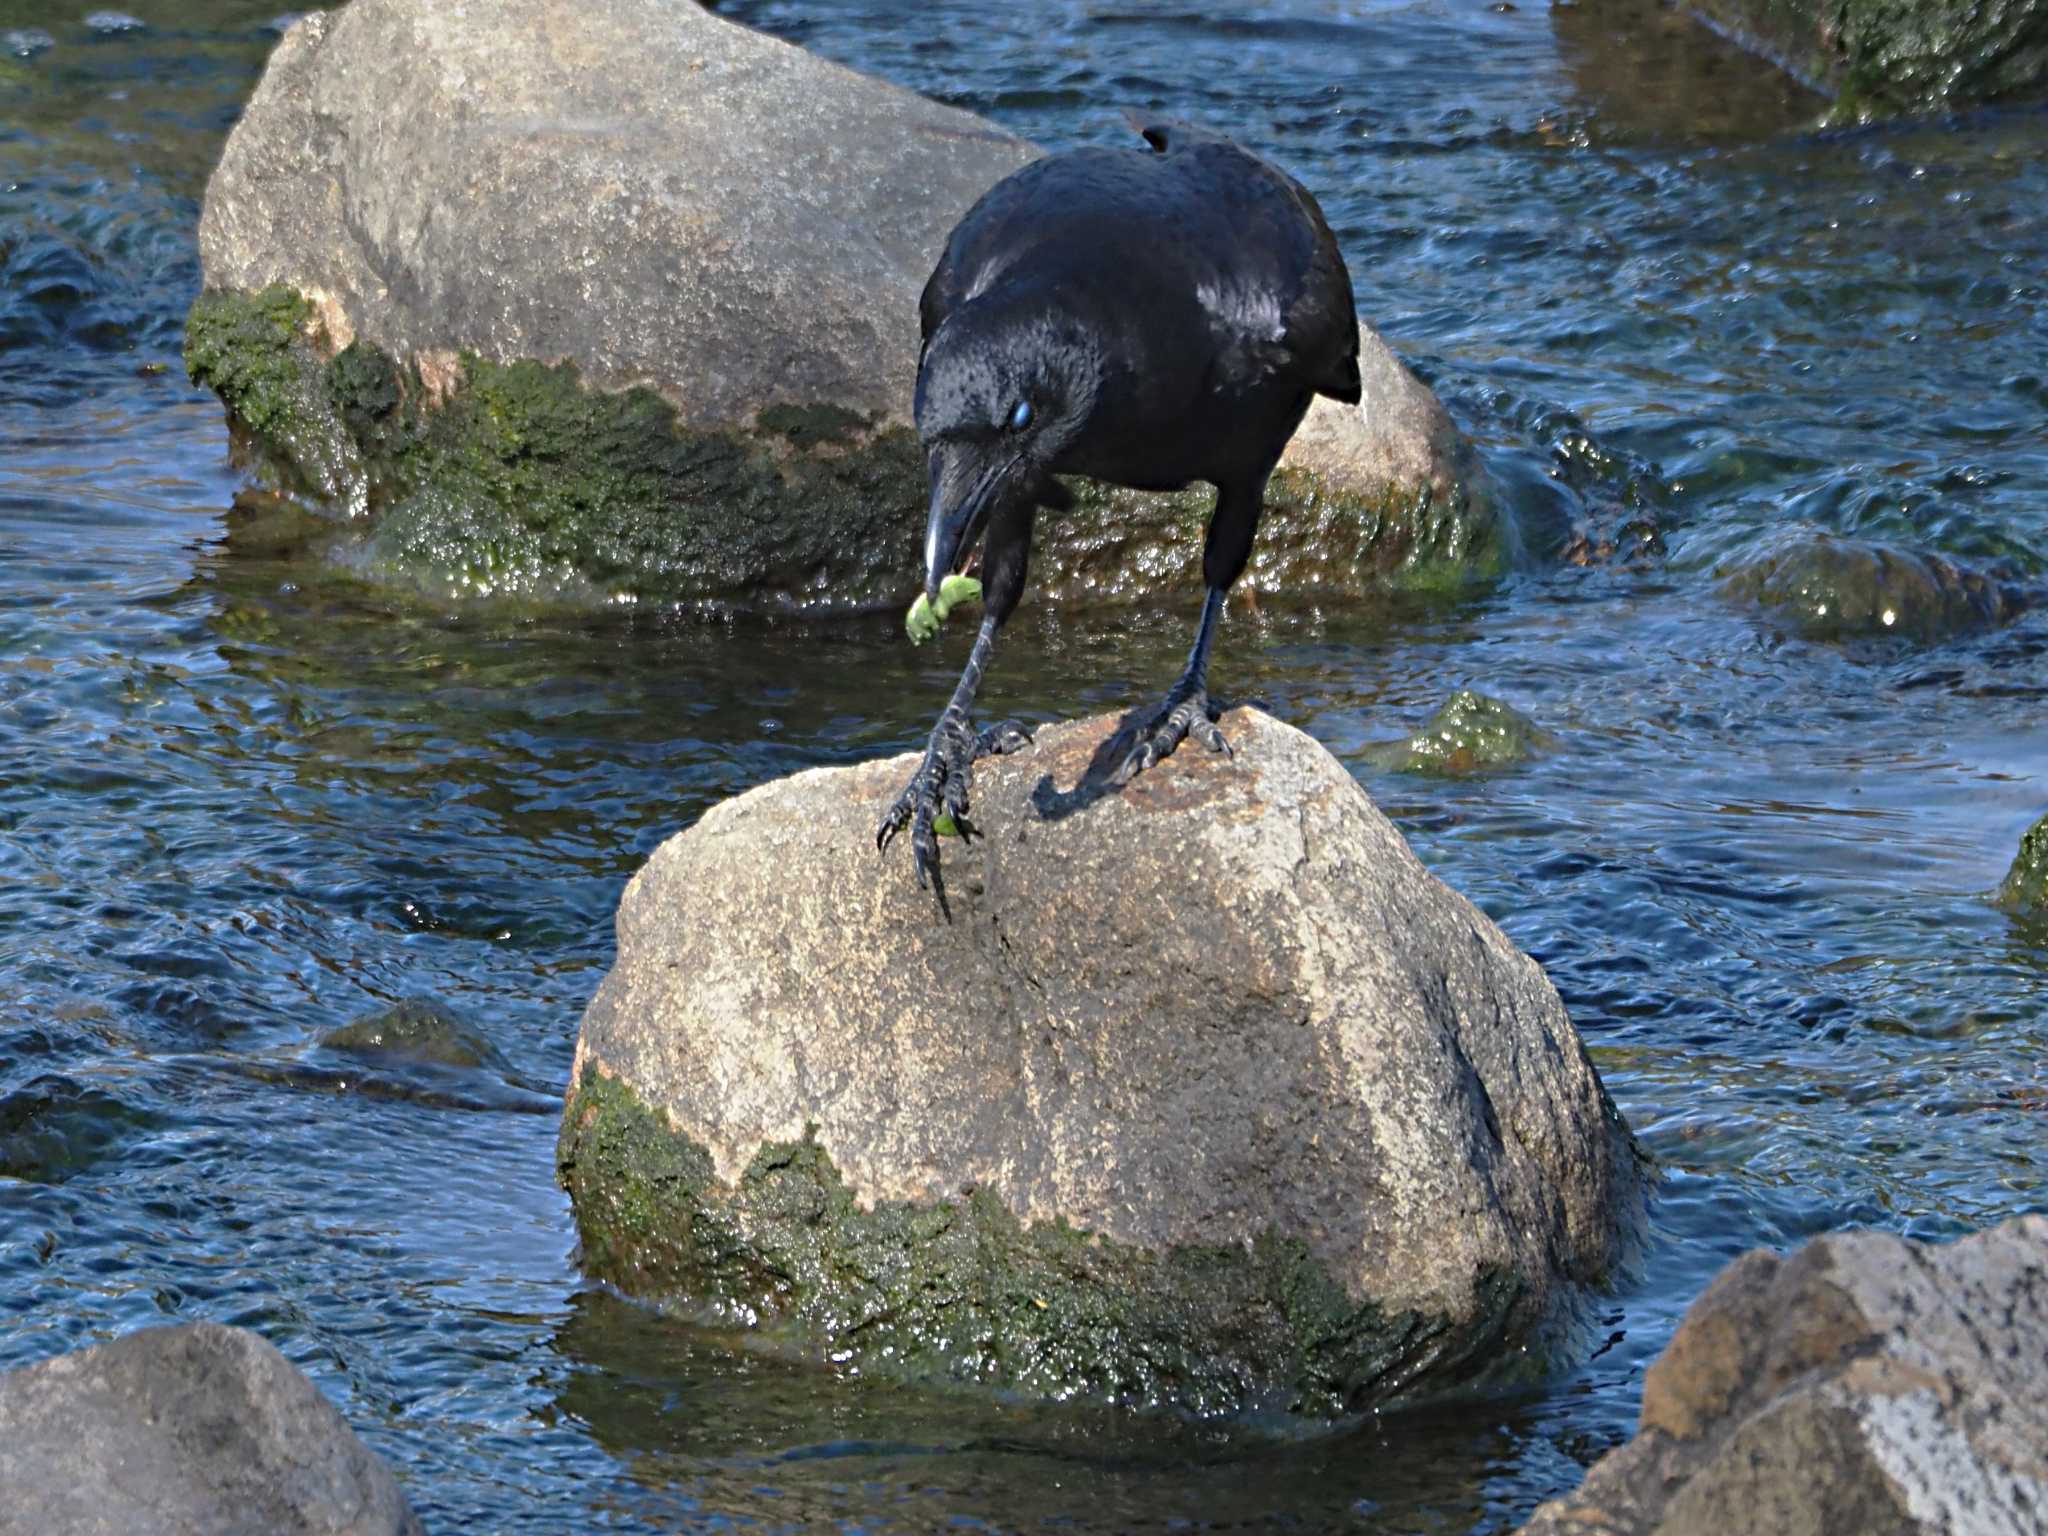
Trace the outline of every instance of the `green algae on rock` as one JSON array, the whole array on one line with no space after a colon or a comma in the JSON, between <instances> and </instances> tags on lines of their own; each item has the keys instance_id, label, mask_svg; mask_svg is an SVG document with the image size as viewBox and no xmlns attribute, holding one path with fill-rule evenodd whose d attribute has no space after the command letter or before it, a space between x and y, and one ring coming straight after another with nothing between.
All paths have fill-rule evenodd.
<instances>
[{"instance_id":1,"label":"green algae on rock","mask_svg":"<svg viewBox=\"0 0 2048 1536\"><path fill-rule=\"evenodd\" d=\"M721 803L654 853L620 901L618 958L584 1016L559 1153L590 1273L692 1319L759 1329L769 1342L871 1371L1194 1412L1331 1416L1539 1372L1572 1341L1589 1290L1611 1275L1641 1222L1642 1178L1634 1146L1547 980L1480 912L1429 875L1342 765L1302 733L1245 709L1225 717L1235 757L1182 752L1113 795L1089 791L1089 764L1113 756L1113 718L1044 727L1027 750L982 763L974 787L980 838L947 851L947 924L909 877L847 880L843 851L864 845L913 758L810 770Z\"/></svg>"},{"instance_id":2,"label":"green algae on rock","mask_svg":"<svg viewBox=\"0 0 2048 1536\"><path fill-rule=\"evenodd\" d=\"M1377 767L1394 771L1443 775L1459 775L1523 763L1554 743L1554 738L1522 713L1503 702L1468 689L1457 692L1411 737L1367 746L1364 756Z\"/></svg>"},{"instance_id":3,"label":"green algae on rock","mask_svg":"<svg viewBox=\"0 0 2048 1536\"><path fill-rule=\"evenodd\" d=\"M1687 0L1688 9L1835 99L1828 119L1842 125L1905 113L1953 110L1992 100L2040 93L2048 84L2048 0Z\"/></svg>"},{"instance_id":4,"label":"green algae on rock","mask_svg":"<svg viewBox=\"0 0 2048 1536\"><path fill-rule=\"evenodd\" d=\"M1207 1414L1339 1416L1381 1399L1386 1388L1474 1368L1499 1339L1481 1329L1450 1358L1447 1320L1352 1301L1299 1241L1268 1233L1240 1245L1192 1246L1155 1254L1057 1221L1025 1223L979 1187L928 1204L860 1201L817 1140L763 1144L731 1188L717 1180L709 1151L669 1126L622 1082L590 1070L571 1093L559 1146L559 1171L577 1212L585 1272L632 1294L657 1297L697 1322L750 1327L764 1343L807 1358L845 1360L906 1380L979 1385L1056 1401L1076 1398ZM1519 1300L1511 1277L1490 1275L1483 1287L1504 1331Z\"/></svg>"},{"instance_id":5,"label":"green algae on rock","mask_svg":"<svg viewBox=\"0 0 2048 1536\"><path fill-rule=\"evenodd\" d=\"M1999 904L2016 912L2048 915L2048 815L2043 815L2023 836L2018 850L1998 893Z\"/></svg>"},{"instance_id":6,"label":"green algae on rock","mask_svg":"<svg viewBox=\"0 0 2048 1536\"><path fill-rule=\"evenodd\" d=\"M491 363L469 354L404 367L360 338L327 357L314 304L281 286L251 295L207 292L194 305L185 349L188 374L221 396L242 444L254 447L281 487L373 516L350 561L363 576L444 597L523 596L587 606L629 601L782 611L858 611L890 606L914 575L926 495L923 456L910 430L881 428L837 405L764 411L755 430L690 429L654 390L592 391L573 364ZM1249 577L1269 589L1324 596L1390 589L1428 594L1464 590L1497 576L1507 559L1493 509L1468 458L1462 475L1367 497L1334 489L1318 471L1285 465L1274 477ZM1121 598L1193 581L1213 492L1146 494L1075 480L1076 509L1040 519L1033 588L1055 602Z\"/></svg>"}]
</instances>

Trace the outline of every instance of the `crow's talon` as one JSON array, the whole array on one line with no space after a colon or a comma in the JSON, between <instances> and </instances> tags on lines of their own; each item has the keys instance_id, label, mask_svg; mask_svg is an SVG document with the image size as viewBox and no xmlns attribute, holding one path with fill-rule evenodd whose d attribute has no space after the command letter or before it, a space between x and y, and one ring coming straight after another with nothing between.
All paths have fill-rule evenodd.
<instances>
[{"instance_id":1,"label":"crow's talon","mask_svg":"<svg viewBox=\"0 0 2048 1536\"><path fill-rule=\"evenodd\" d=\"M1032 736L1021 723L1015 720L1005 720L981 731L975 741L974 756L976 760L988 756L1008 755L1030 744Z\"/></svg>"},{"instance_id":2,"label":"crow's talon","mask_svg":"<svg viewBox=\"0 0 2048 1536\"><path fill-rule=\"evenodd\" d=\"M944 816L965 841L974 834L968 816L973 761L985 756L1007 754L1029 743L1030 737L1015 721L1004 721L977 734L965 718L948 712L934 729L924 758L905 789L881 819L876 838L878 852L885 852L892 839L907 825L910 829L915 876L922 890L937 879L939 862L937 822Z\"/></svg>"},{"instance_id":3,"label":"crow's talon","mask_svg":"<svg viewBox=\"0 0 2048 1536\"><path fill-rule=\"evenodd\" d=\"M1169 756L1184 739L1191 737L1211 751L1234 757L1228 742L1216 723L1206 691L1199 688L1186 693L1177 688L1169 696L1149 725L1142 730L1138 741L1112 775L1111 783L1122 786Z\"/></svg>"}]
</instances>

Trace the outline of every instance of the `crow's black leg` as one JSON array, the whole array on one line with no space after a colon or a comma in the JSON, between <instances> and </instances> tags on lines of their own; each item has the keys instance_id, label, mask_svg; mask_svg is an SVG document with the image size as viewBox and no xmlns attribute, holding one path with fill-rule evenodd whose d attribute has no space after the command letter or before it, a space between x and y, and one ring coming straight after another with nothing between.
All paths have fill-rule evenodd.
<instances>
[{"instance_id":1,"label":"crow's black leg","mask_svg":"<svg viewBox=\"0 0 2048 1536\"><path fill-rule=\"evenodd\" d=\"M1014 752L1029 743L1029 734L1016 721L1006 721L977 733L971 723L972 706L998 632L1018 604L1024 585L1037 504L1022 496L1004 503L992 516L984 550L985 615L956 688L932 732L924 757L905 790L884 816L877 830L877 848L882 851L906 825L910 826L916 877L921 888L938 884L938 848L935 824L941 811L950 816L964 838L971 830L966 822L972 763L983 757Z\"/></svg>"},{"instance_id":2,"label":"crow's black leg","mask_svg":"<svg viewBox=\"0 0 2048 1536\"><path fill-rule=\"evenodd\" d=\"M1216 626L1227 593L1247 563L1262 510L1264 491L1271 465L1257 477L1220 486L1204 551L1204 571L1207 593L1197 635L1182 674L1112 776L1112 783L1123 784L1170 755L1183 740L1192 737L1213 752L1230 753L1229 745L1214 720L1206 686L1206 672Z\"/></svg>"},{"instance_id":3,"label":"crow's black leg","mask_svg":"<svg viewBox=\"0 0 2048 1536\"><path fill-rule=\"evenodd\" d=\"M1113 775L1112 782L1122 785L1167 756L1190 735L1211 751L1230 755L1230 747L1214 720L1206 687L1206 671L1216 623L1224 604L1225 590L1212 585L1208 590L1198 632L1183 673Z\"/></svg>"},{"instance_id":4,"label":"crow's black leg","mask_svg":"<svg viewBox=\"0 0 2048 1536\"><path fill-rule=\"evenodd\" d=\"M1009 720L977 733L971 722L971 707L992 650L999 621L992 615L984 618L956 689L931 733L925 755L906 788L884 816L877 830L877 849L881 852L906 824L910 827L915 870L920 889L936 876L938 864L936 820L943 811L965 836L972 763L984 756L1005 754L1027 745L1030 738L1018 723Z\"/></svg>"}]
</instances>

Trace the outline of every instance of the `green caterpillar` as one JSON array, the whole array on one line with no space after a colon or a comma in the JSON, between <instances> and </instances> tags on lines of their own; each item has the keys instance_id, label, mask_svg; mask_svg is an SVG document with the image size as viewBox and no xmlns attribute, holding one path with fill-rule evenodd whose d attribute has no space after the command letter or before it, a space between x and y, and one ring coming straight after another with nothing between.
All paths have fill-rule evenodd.
<instances>
[{"instance_id":1,"label":"green caterpillar","mask_svg":"<svg viewBox=\"0 0 2048 1536\"><path fill-rule=\"evenodd\" d=\"M906 629L913 644L921 644L935 636L953 608L958 605L978 601L982 594L982 584L977 578L960 575L948 575L941 582L937 601L933 602L921 592L906 614Z\"/></svg>"}]
</instances>

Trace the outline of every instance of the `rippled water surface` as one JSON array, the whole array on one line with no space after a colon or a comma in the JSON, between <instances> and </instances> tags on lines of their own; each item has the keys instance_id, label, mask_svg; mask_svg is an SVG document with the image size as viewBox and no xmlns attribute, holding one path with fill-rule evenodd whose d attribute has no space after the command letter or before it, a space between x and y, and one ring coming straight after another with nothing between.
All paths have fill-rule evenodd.
<instances>
[{"instance_id":1,"label":"rippled water surface","mask_svg":"<svg viewBox=\"0 0 2048 1536\"><path fill-rule=\"evenodd\" d=\"M1115 139L1125 102L1203 118L1278 156L1318 190L1349 251L1361 304L1445 396L1513 508L1524 550L1499 591L1458 607L1234 618L1215 673L1346 757L1432 865L1545 963L1664 1178L1642 1264L1610 1300L1598 1353L1536 1394L1405 1415L1279 1447L1216 1429L972 1405L765 1362L581 1286L551 1148L578 1015L611 958L610 913L636 862L714 800L791 769L911 746L944 696L949 659L910 654L892 619L808 628L633 618L539 621L399 606L299 558L293 520L244 497L215 402L188 389L176 360L204 176L277 31L264 0L131 0L132 17L40 0L0 1L0 1367L162 1319L210 1317L259 1328L309 1370L401 1474L431 1528L512 1531L840 1528L1504 1530L1630 1431L1642 1372L1706 1277L1739 1250L1861 1223L1937 1239L2048 1204L2048 937L1986 901L2048 788L2048 437L2048 117L2023 111L1853 134L1808 131L1819 104L1653 7L1349 3L738 4L725 12L1058 145ZM1944 638L1817 643L1721 590L1718 573L1767 536L1800 528L1870 536L1995 575L2023 605L2010 623ZM1194 591L1170 613L1020 616L989 681L991 704L1037 718L1138 703L1171 677L1196 607ZM1371 770L1363 754L1466 685L1506 698L1557 736L1546 757L1496 775L1444 782ZM320 1048L323 1032L411 995L471 1020L509 1064L500 1072L376 1066Z\"/></svg>"}]
</instances>

